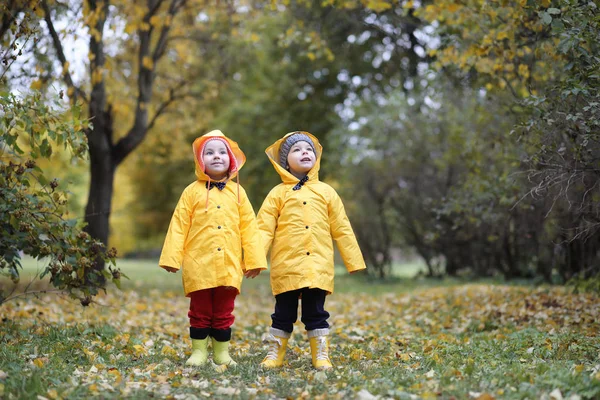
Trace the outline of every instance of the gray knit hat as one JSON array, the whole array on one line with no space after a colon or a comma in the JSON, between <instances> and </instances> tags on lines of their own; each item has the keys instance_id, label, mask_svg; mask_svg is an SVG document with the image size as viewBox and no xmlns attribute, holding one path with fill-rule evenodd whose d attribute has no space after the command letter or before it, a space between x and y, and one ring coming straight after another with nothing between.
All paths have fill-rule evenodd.
<instances>
[{"instance_id":1,"label":"gray knit hat","mask_svg":"<svg viewBox=\"0 0 600 400\"><path fill-rule=\"evenodd\" d=\"M300 133L295 133L287 137L281 144L279 150L279 162L284 168L288 168L287 158L290 150L293 145L299 141L303 141L308 142L316 153L316 148L311 138L307 135L299 132Z\"/></svg>"}]
</instances>

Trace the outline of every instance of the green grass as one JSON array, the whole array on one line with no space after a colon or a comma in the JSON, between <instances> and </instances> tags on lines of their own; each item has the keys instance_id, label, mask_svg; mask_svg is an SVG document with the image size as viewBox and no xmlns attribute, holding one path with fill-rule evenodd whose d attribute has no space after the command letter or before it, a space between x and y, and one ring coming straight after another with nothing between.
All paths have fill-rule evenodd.
<instances>
[{"instance_id":1,"label":"green grass","mask_svg":"<svg viewBox=\"0 0 600 400\"><path fill-rule=\"evenodd\" d=\"M219 374L211 366L190 368L183 365L190 352L187 315L188 300L182 296L180 274L170 274L158 268L155 261L120 261L119 265L131 279L124 282L124 291L112 289L87 309L62 296L44 294L16 299L0 307L0 399L59 398L79 399L96 398L270 398L355 398L360 391L384 398L464 399L486 394L498 399L528 399L547 398L558 391L565 398L593 399L600 397L599 297L586 294L574 295L560 287L508 286L488 283L467 285L457 280L424 280L411 278L420 266L397 266L395 279L383 282L337 271L335 293L328 298L326 306L331 315L331 355L336 369L326 373L313 370L303 326L298 321L291 339L285 368L264 372L259 365L266 352L260 338L268 331L273 304L267 273L254 280L244 280L243 292L236 302L232 355L240 363L237 368ZM23 278L34 274L38 264L26 259Z\"/></svg>"},{"instance_id":2,"label":"green grass","mask_svg":"<svg viewBox=\"0 0 600 400\"><path fill-rule=\"evenodd\" d=\"M438 285L442 282L434 280L430 281L425 280L417 281L412 280L418 273L424 270L424 264L418 261L394 265L392 277L386 280L371 279L365 275L350 276L344 267L339 265L335 266L335 292L363 292L370 293L406 291L418 287L433 285ZM158 267L158 260L142 260L118 259L117 266L129 279L122 279L122 290L133 289L142 290L159 289L169 291L182 291L181 273L169 273ZM24 284L35 280L36 275L42 272L46 265L46 261L39 261L30 257L24 257L22 264L21 280ZM269 274L267 270L254 279L243 279L243 289L257 289L270 291Z\"/></svg>"}]
</instances>

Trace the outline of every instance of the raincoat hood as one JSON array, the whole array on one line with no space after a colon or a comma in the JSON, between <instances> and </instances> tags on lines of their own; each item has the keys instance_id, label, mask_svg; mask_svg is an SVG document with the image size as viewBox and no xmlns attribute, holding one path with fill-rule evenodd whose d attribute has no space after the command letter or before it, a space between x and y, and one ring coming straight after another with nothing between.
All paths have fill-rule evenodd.
<instances>
[{"instance_id":1,"label":"raincoat hood","mask_svg":"<svg viewBox=\"0 0 600 400\"><path fill-rule=\"evenodd\" d=\"M202 156L201 152L204 146L209 140L214 139L222 140L226 142L228 146L228 150L230 157L230 173L228 177L224 179L225 181L233 179L238 173L245 163L246 157L236 142L228 138L219 130L213 130L198 138L194 141L192 145L195 163L195 173L199 181L211 181L210 177L206 174L204 165L202 161Z\"/></svg>"},{"instance_id":2,"label":"raincoat hood","mask_svg":"<svg viewBox=\"0 0 600 400\"><path fill-rule=\"evenodd\" d=\"M308 173L308 180L306 184L310 184L312 182L318 181L319 177L318 176L323 148L318 139L310 133L305 131L295 131L287 134L282 138L275 142L265 150L267 156L284 183L289 184L294 184L298 183L299 179L286 169L278 162L279 158L279 151L282 143L290 136L297 133L301 133L307 135L313 142L316 147L315 152L316 159L315 164L312 169Z\"/></svg>"}]
</instances>

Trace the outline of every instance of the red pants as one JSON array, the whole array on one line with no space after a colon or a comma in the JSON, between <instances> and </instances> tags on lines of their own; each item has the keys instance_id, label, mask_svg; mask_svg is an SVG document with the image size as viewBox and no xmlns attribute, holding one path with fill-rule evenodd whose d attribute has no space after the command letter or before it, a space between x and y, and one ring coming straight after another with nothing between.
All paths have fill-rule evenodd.
<instances>
[{"instance_id":1,"label":"red pants","mask_svg":"<svg viewBox=\"0 0 600 400\"><path fill-rule=\"evenodd\" d=\"M210 328L218 330L222 330L229 329L233 323L235 318L233 314L235 297L237 296L237 290L234 288L220 286L219 287L192 292L190 296L190 308L188 314L191 328Z\"/></svg>"}]
</instances>

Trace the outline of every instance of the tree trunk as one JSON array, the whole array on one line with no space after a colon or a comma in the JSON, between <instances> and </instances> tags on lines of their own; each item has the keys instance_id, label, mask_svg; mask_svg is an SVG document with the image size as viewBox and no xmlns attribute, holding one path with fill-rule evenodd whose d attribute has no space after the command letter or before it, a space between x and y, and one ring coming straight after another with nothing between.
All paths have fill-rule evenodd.
<instances>
[{"instance_id":1,"label":"tree trunk","mask_svg":"<svg viewBox=\"0 0 600 400\"><path fill-rule=\"evenodd\" d=\"M114 179L116 169L112 161L110 151L96 149L90 146L90 169L91 177L88 201L85 212L86 231L94 238L101 241L102 243L107 244L109 235L109 220L111 209Z\"/></svg>"}]
</instances>

